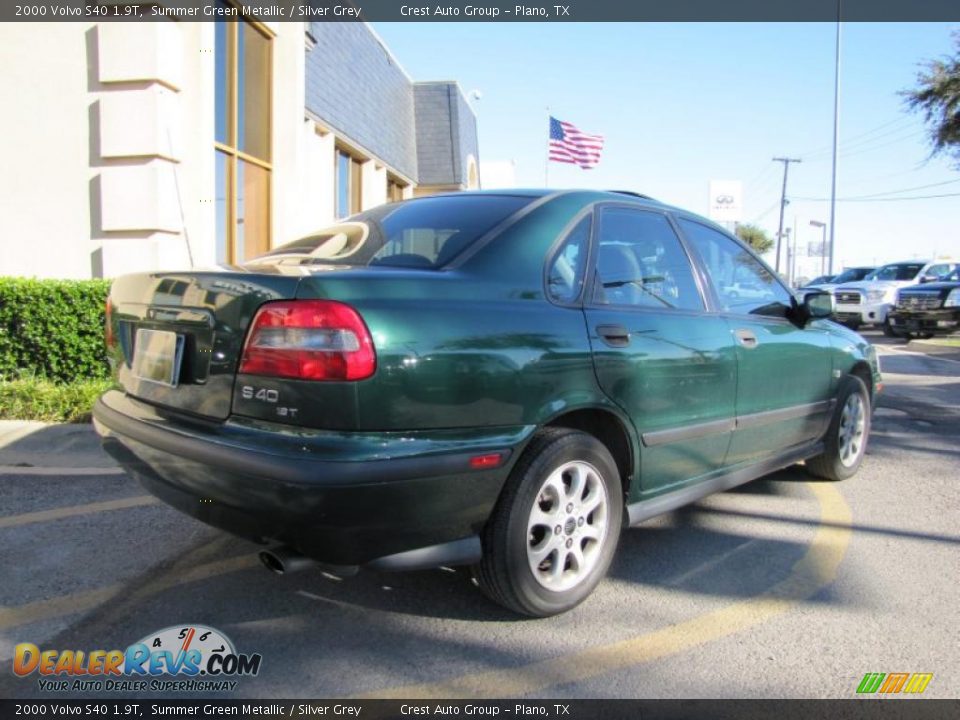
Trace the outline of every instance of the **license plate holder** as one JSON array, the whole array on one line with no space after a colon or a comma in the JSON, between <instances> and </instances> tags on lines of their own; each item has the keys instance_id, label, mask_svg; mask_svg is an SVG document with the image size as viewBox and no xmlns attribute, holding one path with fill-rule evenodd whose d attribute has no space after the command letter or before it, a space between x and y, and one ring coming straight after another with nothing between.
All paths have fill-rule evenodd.
<instances>
[{"instance_id":1,"label":"license plate holder","mask_svg":"<svg viewBox=\"0 0 960 720\"><path fill-rule=\"evenodd\" d=\"M177 387L182 361L184 342L183 336L174 332L139 328L136 333L132 367L132 372L135 377L141 380L170 387Z\"/></svg>"}]
</instances>

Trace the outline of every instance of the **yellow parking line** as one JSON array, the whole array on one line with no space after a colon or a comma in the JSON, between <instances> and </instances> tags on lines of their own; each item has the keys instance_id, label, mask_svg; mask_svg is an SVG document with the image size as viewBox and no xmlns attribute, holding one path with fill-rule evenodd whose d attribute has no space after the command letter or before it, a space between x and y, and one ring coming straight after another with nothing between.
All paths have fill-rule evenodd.
<instances>
[{"instance_id":1,"label":"yellow parking line","mask_svg":"<svg viewBox=\"0 0 960 720\"><path fill-rule=\"evenodd\" d=\"M851 537L851 512L839 491L830 485L808 483L820 506L820 524L806 553L793 567L788 577L761 594L675 625L613 643L522 666L469 674L432 683L401 686L368 693L359 697L374 698L435 698L520 696L557 685L578 681L675 654L730 635L783 614L834 582Z\"/></svg>"},{"instance_id":2,"label":"yellow parking line","mask_svg":"<svg viewBox=\"0 0 960 720\"><path fill-rule=\"evenodd\" d=\"M0 529L56 520L64 518L101 512L156 504L160 501L150 495L142 495L120 499L52 509L10 516L0 517Z\"/></svg>"},{"instance_id":3,"label":"yellow parking line","mask_svg":"<svg viewBox=\"0 0 960 720\"><path fill-rule=\"evenodd\" d=\"M129 599L130 585L126 583L119 583L109 586L60 596L15 607L0 608L0 631L48 619L90 610L118 596ZM146 583L134 592L138 599L173 587L259 566L257 555L245 555L240 556L170 572Z\"/></svg>"}]
</instances>

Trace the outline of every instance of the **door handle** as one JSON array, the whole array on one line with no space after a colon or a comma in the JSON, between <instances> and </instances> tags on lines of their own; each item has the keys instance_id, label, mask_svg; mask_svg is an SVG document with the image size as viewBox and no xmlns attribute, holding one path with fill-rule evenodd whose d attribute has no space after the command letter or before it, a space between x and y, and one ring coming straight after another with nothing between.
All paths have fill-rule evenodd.
<instances>
[{"instance_id":1,"label":"door handle","mask_svg":"<svg viewBox=\"0 0 960 720\"><path fill-rule=\"evenodd\" d=\"M756 336L752 331L745 329L737 329L734 333L737 342L746 349L755 349L758 345L758 340Z\"/></svg>"},{"instance_id":2,"label":"door handle","mask_svg":"<svg viewBox=\"0 0 960 720\"><path fill-rule=\"evenodd\" d=\"M598 325L595 330L605 343L613 347L624 347L628 345L630 340L630 333L626 328L620 325Z\"/></svg>"}]
</instances>

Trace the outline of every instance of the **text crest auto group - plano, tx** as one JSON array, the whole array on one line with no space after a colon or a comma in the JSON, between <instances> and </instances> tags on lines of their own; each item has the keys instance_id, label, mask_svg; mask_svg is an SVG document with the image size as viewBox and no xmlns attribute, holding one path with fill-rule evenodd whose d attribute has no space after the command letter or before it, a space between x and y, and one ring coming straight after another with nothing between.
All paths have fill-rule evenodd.
<instances>
[{"instance_id":1,"label":"text crest auto group - plano, tx","mask_svg":"<svg viewBox=\"0 0 960 720\"><path fill-rule=\"evenodd\" d=\"M551 17L546 7L517 5L511 10L498 7L481 7L469 5L463 7L445 6L420 6L402 5L400 14L405 17L459 17L457 16L496 18L502 15L517 17ZM554 5L554 15L559 16L569 16L569 6Z\"/></svg>"}]
</instances>

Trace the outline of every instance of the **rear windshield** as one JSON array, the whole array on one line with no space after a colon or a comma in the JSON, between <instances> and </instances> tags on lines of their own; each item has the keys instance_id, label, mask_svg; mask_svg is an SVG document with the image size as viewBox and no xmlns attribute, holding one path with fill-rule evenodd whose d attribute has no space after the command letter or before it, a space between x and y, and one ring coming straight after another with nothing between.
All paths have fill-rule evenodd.
<instances>
[{"instance_id":1,"label":"rear windshield","mask_svg":"<svg viewBox=\"0 0 960 720\"><path fill-rule=\"evenodd\" d=\"M873 279L880 281L906 281L913 280L919 273L923 267L923 264L891 264L880 268L873 274Z\"/></svg>"},{"instance_id":2,"label":"rear windshield","mask_svg":"<svg viewBox=\"0 0 960 720\"><path fill-rule=\"evenodd\" d=\"M398 204L384 205L348 218L336 225L287 244L255 259L250 263L316 264L384 266L435 269L446 265L487 232L531 202L534 198L505 195L455 195L421 198Z\"/></svg>"}]
</instances>

